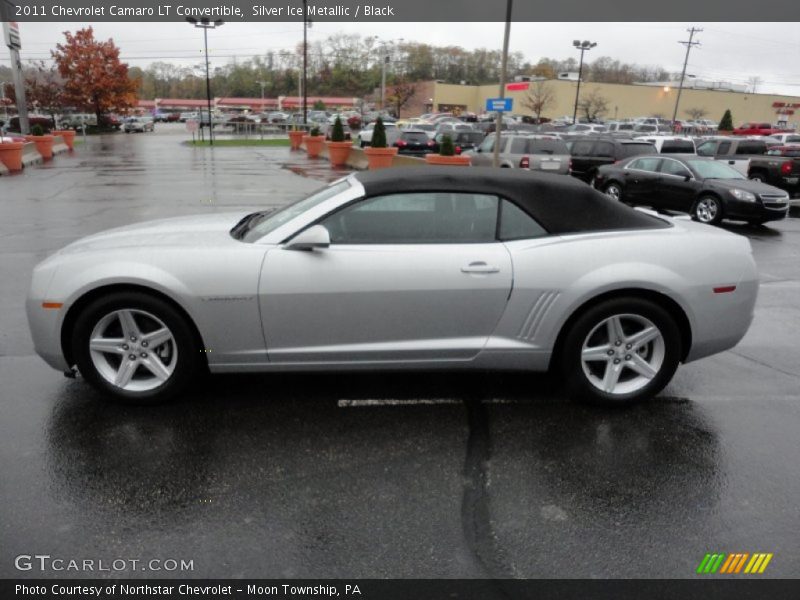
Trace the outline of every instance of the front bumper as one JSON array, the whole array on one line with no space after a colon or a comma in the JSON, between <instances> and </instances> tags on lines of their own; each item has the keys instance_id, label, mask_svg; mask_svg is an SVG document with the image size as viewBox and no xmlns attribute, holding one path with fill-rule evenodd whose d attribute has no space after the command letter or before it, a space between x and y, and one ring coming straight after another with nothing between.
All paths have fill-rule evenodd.
<instances>
[{"instance_id":1,"label":"front bumper","mask_svg":"<svg viewBox=\"0 0 800 600\"><path fill-rule=\"evenodd\" d=\"M726 202L725 209L725 218L734 219L768 221L780 220L786 217L789 210L789 201L780 203L771 201L765 202L759 200L755 202L747 202L729 198Z\"/></svg>"}]
</instances>

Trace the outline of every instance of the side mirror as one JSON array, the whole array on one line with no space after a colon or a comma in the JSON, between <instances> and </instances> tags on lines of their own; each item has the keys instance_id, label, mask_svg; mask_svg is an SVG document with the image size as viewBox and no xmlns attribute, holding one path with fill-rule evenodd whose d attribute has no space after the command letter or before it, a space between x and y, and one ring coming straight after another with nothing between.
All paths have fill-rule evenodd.
<instances>
[{"instance_id":1,"label":"side mirror","mask_svg":"<svg viewBox=\"0 0 800 600\"><path fill-rule=\"evenodd\" d=\"M684 177L684 181L687 182L688 182L692 179L692 175L688 174L687 173Z\"/></svg>"},{"instance_id":2,"label":"side mirror","mask_svg":"<svg viewBox=\"0 0 800 600\"><path fill-rule=\"evenodd\" d=\"M301 250L308 251L317 248L327 248L330 244L330 235L327 229L321 225L315 225L299 233L286 244L285 249L292 250Z\"/></svg>"}]
</instances>

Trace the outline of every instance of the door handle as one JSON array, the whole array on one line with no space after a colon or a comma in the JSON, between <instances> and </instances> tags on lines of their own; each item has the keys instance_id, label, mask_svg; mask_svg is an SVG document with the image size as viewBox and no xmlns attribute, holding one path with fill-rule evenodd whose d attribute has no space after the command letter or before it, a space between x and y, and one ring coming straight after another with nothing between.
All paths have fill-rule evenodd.
<instances>
[{"instance_id":1,"label":"door handle","mask_svg":"<svg viewBox=\"0 0 800 600\"><path fill-rule=\"evenodd\" d=\"M461 273L474 274L483 274L496 273L500 271L499 267L488 265L484 262L473 262L468 265L461 268Z\"/></svg>"}]
</instances>

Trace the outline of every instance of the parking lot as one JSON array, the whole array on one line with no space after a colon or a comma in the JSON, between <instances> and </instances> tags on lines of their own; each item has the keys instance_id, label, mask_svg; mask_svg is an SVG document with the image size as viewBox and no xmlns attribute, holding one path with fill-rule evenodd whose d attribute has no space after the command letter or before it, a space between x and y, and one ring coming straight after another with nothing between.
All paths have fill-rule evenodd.
<instances>
[{"instance_id":1,"label":"parking lot","mask_svg":"<svg viewBox=\"0 0 800 600\"><path fill-rule=\"evenodd\" d=\"M201 212L255 209L281 205L342 174L285 147L192 148L179 144L186 136L182 126L157 127L155 134L90 136L73 154L0 181L0 537L0 577L92 576L98 573L16 571L13 558L20 554L46 554L67 559L192 559L194 572L156 573L127 569L115 574L127 576L368 578L569 577L691 578L706 552L767 552L775 555L763 577L796 577L800 560L800 346L800 218L791 218L756 228L728 223L725 228L750 238L763 281L753 324L743 343L732 350L683 367L657 399L628 409L585 407L564 400L550 377L495 373L218 376L181 402L149 408L108 405L82 379L66 379L35 357L23 308L32 267L49 253L84 235L137 221Z\"/></svg>"}]
</instances>

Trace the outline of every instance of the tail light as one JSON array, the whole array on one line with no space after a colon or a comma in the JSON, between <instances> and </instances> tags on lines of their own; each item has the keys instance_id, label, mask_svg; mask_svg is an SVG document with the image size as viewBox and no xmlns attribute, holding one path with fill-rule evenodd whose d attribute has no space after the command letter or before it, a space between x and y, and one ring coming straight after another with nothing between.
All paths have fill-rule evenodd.
<instances>
[{"instance_id":1,"label":"tail light","mask_svg":"<svg viewBox=\"0 0 800 600\"><path fill-rule=\"evenodd\" d=\"M519 168L525 169L529 169L530 167L530 161L529 156L525 155L521 159L519 163Z\"/></svg>"},{"instance_id":2,"label":"tail light","mask_svg":"<svg viewBox=\"0 0 800 600\"><path fill-rule=\"evenodd\" d=\"M456 146L455 149L455 153L456 155L460 155L462 151L462 150L460 146Z\"/></svg>"},{"instance_id":3,"label":"tail light","mask_svg":"<svg viewBox=\"0 0 800 600\"><path fill-rule=\"evenodd\" d=\"M403 140L398 140L395 144L399 147L404 147L408 144Z\"/></svg>"},{"instance_id":4,"label":"tail light","mask_svg":"<svg viewBox=\"0 0 800 600\"><path fill-rule=\"evenodd\" d=\"M789 161L782 164L780 168L781 173L785 175L789 175L792 171L793 167L793 161Z\"/></svg>"},{"instance_id":5,"label":"tail light","mask_svg":"<svg viewBox=\"0 0 800 600\"><path fill-rule=\"evenodd\" d=\"M427 143L427 144L429 147L433 147L435 144L436 143L432 140L429 140Z\"/></svg>"}]
</instances>

